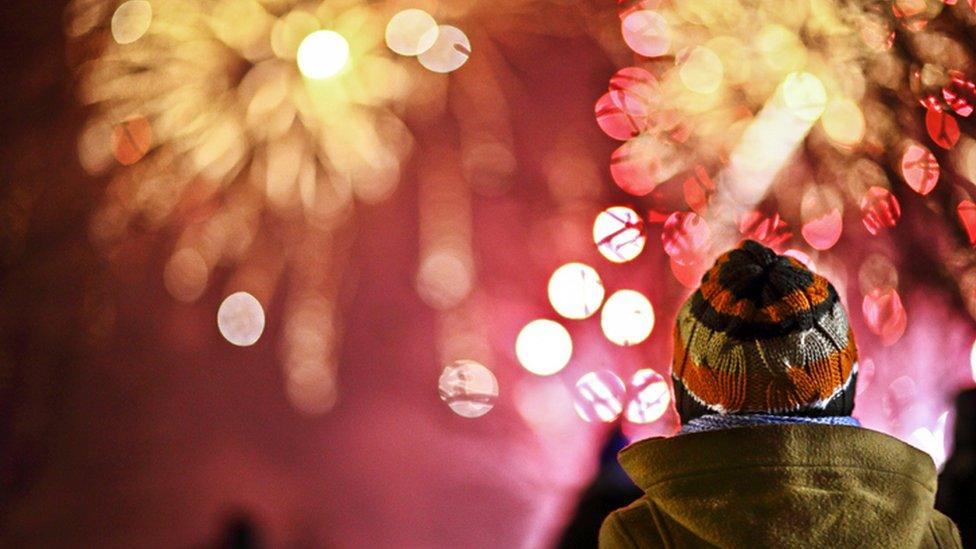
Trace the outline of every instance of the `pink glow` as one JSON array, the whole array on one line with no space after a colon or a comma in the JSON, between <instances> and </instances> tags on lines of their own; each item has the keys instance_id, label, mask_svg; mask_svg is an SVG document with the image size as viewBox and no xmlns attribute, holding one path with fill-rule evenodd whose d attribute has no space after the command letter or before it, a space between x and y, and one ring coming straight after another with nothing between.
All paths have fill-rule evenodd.
<instances>
[{"instance_id":1,"label":"pink glow","mask_svg":"<svg viewBox=\"0 0 976 549\"><path fill-rule=\"evenodd\" d=\"M910 145L903 155L901 165L902 174L907 184L919 194L926 195L933 189L939 180L940 170L938 162L932 153L922 145Z\"/></svg>"},{"instance_id":2,"label":"pink glow","mask_svg":"<svg viewBox=\"0 0 976 549\"><path fill-rule=\"evenodd\" d=\"M665 222L661 235L664 251L677 263L683 265L693 264L702 257L709 243L710 233L707 223L697 214L690 212L674 212Z\"/></svg>"},{"instance_id":3,"label":"pink glow","mask_svg":"<svg viewBox=\"0 0 976 549\"><path fill-rule=\"evenodd\" d=\"M894 288L877 288L870 291L864 298L862 306L862 311L869 328L873 333L879 337L883 345L890 346L899 340L907 327L907 316L898 293Z\"/></svg>"},{"instance_id":4,"label":"pink glow","mask_svg":"<svg viewBox=\"0 0 976 549\"><path fill-rule=\"evenodd\" d=\"M811 220L804 224L801 229L801 233L809 245L817 250L825 250L831 248L839 240L842 230L842 221L840 212L836 209L832 209L831 211L817 218Z\"/></svg>"}]
</instances>

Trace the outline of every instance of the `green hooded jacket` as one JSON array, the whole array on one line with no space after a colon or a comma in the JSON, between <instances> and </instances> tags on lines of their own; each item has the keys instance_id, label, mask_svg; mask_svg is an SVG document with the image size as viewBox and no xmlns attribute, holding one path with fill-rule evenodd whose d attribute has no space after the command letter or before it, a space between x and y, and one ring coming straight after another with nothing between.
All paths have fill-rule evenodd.
<instances>
[{"instance_id":1,"label":"green hooded jacket","mask_svg":"<svg viewBox=\"0 0 976 549\"><path fill-rule=\"evenodd\" d=\"M600 533L600 548L636 547L724 547L913 548L917 547L948 548L962 547L955 524L933 508L937 472L929 455L888 435L865 428L809 424L790 424L741 427L639 441L619 452L620 463L645 495L627 507L613 512L603 523Z\"/></svg>"}]
</instances>

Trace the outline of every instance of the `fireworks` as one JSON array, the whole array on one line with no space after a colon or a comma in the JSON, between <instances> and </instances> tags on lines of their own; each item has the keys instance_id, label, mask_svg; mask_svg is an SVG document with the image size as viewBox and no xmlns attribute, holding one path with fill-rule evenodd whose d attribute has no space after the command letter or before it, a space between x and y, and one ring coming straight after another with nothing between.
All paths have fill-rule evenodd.
<instances>
[{"instance_id":1,"label":"fireworks","mask_svg":"<svg viewBox=\"0 0 976 549\"><path fill-rule=\"evenodd\" d=\"M672 270L683 284L693 283L698 270L688 267L704 262L742 237L754 238L783 251L798 232L811 253L828 251L843 238L845 207L859 208L867 235L879 235L899 222L903 189L893 188L888 174L897 174L916 195L928 196L938 187L948 164L971 180L967 134L974 101L974 56L952 30L976 25L976 15L968 4L947 5L937 0L853 3L815 2L782 3L739 0L731 2L661 2L629 6L620 13L622 41L636 54L634 66L622 68L610 79L607 93L596 101L597 124L609 136L624 142L610 159L610 172L616 184L667 218L662 231L663 250L672 257ZM889 345L903 333L905 313L895 287L866 289L864 311L873 330ZM956 186L958 219L971 235L969 191ZM682 182L684 204L661 198L675 194L657 190Z\"/></svg>"},{"instance_id":2,"label":"fireworks","mask_svg":"<svg viewBox=\"0 0 976 549\"><path fill-rule=\"evenodd\" d=\"M135 230L174 227L181 232L163 274L167 290L180 301L193 301L203 294L216 269L233 269L226 298L217 317L222 335L237 346L254 344L264 327L264 308L285 276L291 287L284 311L274 313L284 318L285 332L280 344L288 395L299 409L317 414L334 405L336 381L335 351L341 331L336 324L338 293L349 251L345 241L354 218L355 200L374 202L389 196L399 180L400 163L411 149L411 137L395 113L410 89L409 71L397 63L382 41L386 17L381 7L353 1L321 3L242 0L215 2L192 0L129 1L118 6L101 0L76 0L68 9L68 33L76 50L87 53L77 65L79 95L93 112L78 142L81 164L92 174L110 173L112 179L103 208L92 218L92 239L108 252Z\"/></svg>"}]
</instances>

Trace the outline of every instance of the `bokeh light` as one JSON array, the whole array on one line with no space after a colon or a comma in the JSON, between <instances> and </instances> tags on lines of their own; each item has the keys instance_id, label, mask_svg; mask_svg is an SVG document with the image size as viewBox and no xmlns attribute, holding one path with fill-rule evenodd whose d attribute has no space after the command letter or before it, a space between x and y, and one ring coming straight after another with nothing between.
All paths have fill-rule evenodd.
<instances>
[{"instance_id":1,"label":"bokeh light","mask_svg":"<svg viewBox=\"0 0 976 549\"><path fill-rule=\"evenodd\" d=\"M633 374L628 390L629 394L625 416L627 420L633 423L644 424L654 422L661 418L668 409L671 401L671 392L667 380L659 373L651 369L641 369Z\"/></svg>"},{"instance_id":2,"label":"bokeh light","mask_svg":"<svg viewBox=\"0 0 976 549\"><path fill-rule=\"evenodd\" d=\"M902 414L910 408L918 393L918 386L914 379L908 375L902 375L890 382L882 398L882 407L885 415L892 419L896 419Z\"/></svg>"},{"instance_id":3,"label":"bokeh light","mask_svg":"<svg viewBox=\"0 0 976 549\"><path fill-rule=\"evenodd\" d=\"M967 235L970 245L976 246L976 203L970 200L962 200L957 206L957 215Z\"/></svg>"},{"instance_id":4,"label":"bokeh light","mask_svg":"<svg viewBox=\"0 0 976 549\"><path fill-rule=\"evenodd\" d=\"M801 72L795 72L788 75L782 85L782 96L786 106L794 115L801 119L808 121L817 120L825 110L827 102L827 93L821 80L811 73Z\"/></svg>"},{"instance_id":5,"label":"bokeh light","mask_svg":"<svg viewBox=\"0 0 976 549\"><path fill-rule=\"evenodd\" d=\"M807 58L807 51L803 43L794 31L781 24L772 23L764 25L753 39L757 51L766 68L780 74L798 70L806 64Z\"/></svg>"},{"instance_id":6,"label":"bokeh light","mask_svg":"<svg viewBox=\"0 0 976 549\"><path fill-rule=\"evenodd\" d=\"M833 247L839 239L843 230L842 215L844 205L843 200L832 187L822 187L811 184L801 201L801 217L803 222L801 233L804 239L812 248L822 251Z\"/></svg>"},{"instance_id":7,"label":"bokeh light","mask_svg":"<svg viewBox=\"0 0 976 549\"><path fill-rule=\"evenodd\" d=\"M257 342L265 328L265 314L260 302L252 295L246 292L240 291L230 295L224 299L218 310L217 317L217 323L219 331L228 342L238 346L250 346Z\"/></svg>"},{"instance_id":8,"label":"bokeh light","mask_svg":"<svg viewBox=\"0 0 976 549\"><path fill-rule=\"evenodd\" d=\"M121 4L114 12L111 21L111 30L113 38L119 45L130 44L141 38L148 30L152 21L152 7L148 1L142 0L130 0Z\"/></svg>"},{"instance_id":9,"label":"bokeh light","mask_svg":"<svg viewBox=\"0 0 976 549\"><path fill-rule=\"evenodd\" d=\"M438 392L441 399L458 415L467 418L476 418L487 414L494 406L499 394L499 388L497 380L493 373L485 366L472 360L458 360L444 368L439 378L438 385Z\"/></svg>"},{"instance_id":10,"label":"bokeh light","mask_svg":"<svg viewBox=\"0 0 976 549\"><path fill-rule=\"evenodd\" d=\"M707 211L708 204L716 190L715 183L709 175L705 168L699 165L695 167L694 173L685 179L682 185L683 196L687 205L697 214L704 216Z\"/></svg>"},{"instance_id":11,"label":"bokeh light","mask_svg":"<svg viewBox=\"0 0 976 549\"><path fill-rule=\"evenodd\" d=\"M858 396L865 392L868 388L872 386L876 372L876 368L874 360L870 358L863 358L858 360L858 364L856 390L856 396Z\"/></svg>"},{"instance_id":12,"label":"bokeh light","mask_svg":"<svg viewBox=\"0 0 976 549\"><path fill-rule=\"evenodd\" d=\"M870 234L875 235L885 229L894 227L900 218L901 210L898 200L888 189L877 186L871 186L861 198L860 206L863 224Z\"/></svg>"},{"instance_id":13,"label":"bokeh light","mask_svg":"<svg viewBox=\"0 0 976 549\"><path fill-rule=\"evenodd\" d=\"M647 128L646 118L631 114L620 107L613 99L609 91L599 98L594 106L597 123L601 130L611 138L623 141L637 136Z\"/></svg>"},{"instance_id":14,"label":"bokeh light","mask_svg":"<svg viewBox=\"0 0 976 549\"><path fill-rule=\"evenodd\" d=\"M424 53L434 45L438 37L439 29L435 19L428 13L420 9L413 8L400 11L391 18L385 30L385 40L388 47L397 54L408 56L414 56Z\"/></svg>"},{"instance_id":15,"label":"bokeh light","mask_svg":"<svg viewBox=\"0 0 976 549\"><path fill-rule=\"evenodd\" d=\"M975 339L971 347L970 356L970 367L972 380L976 383L976 341Z\"/></svg>"},{"instance_id":16,"label":"bokeh light","mask_svg":"<svg viewBox=\"0 0 976 549\"><path fill-rule=\"evenodd\" d=\"M152 129L145 117L137 116L128 119L115 126L112 136L112 149L115 157L119 164L127 166L134 164L143 158L149 151L152 145Z\"/></svg>"},{"instance_id":17,"label":"bokeh light","mask_svg":"<svg viewBox=\"0 0 976 549\"><path fill-rule=\"evenodd\" d=\"M638 10L630 13L621 20L621 28L624 41L634 52L647 57L654 57L661 56L667 53L671 45L671 36L668 24L664 17L655 11L645 10Z\"/></svg>"},{"instance_id":18,"label":"bokeh light","mask_svg":"<svg viewBox=\"0 0 976 549\"><path fill-rule=\"evenodd\" d=\"M634 290L624 289L614 293L605 302L601 315L601 328L606 338L617 345L624 346L636 345L644 341L652 332L655 322L654 310L649 300L642 294Z\"/></svg>"},{"instance_id":19,"label":"bokeh light","mask_svg":"<svg viewBox=\"0 0 976 549\"><path fill-rule=\"evenodd\" d=\"M862 304L862 313L869 329L880 338L882 344L886 346L892 345L900 339L907 326L907 315L897 290L890 288L874 288L864 296Z\"/></svg>"},{"instance_id":20,"label":"bokeh light","mask_svg":"<svg viewBox=\"0 0 976 549\"><path fill-rule=\"evenodd\" d=\"M897 288L899 284L899 277L898 272L891 260L885 254L879 253L870 253L863 260L858 270L858 278L859 290L865 295L869 294L873 290L879 288Z\"/></svg>"},{"instance_id":21,"label":"bokeh light","mask_svg":"<svg viewBox=\"0 0 976 549\"><path fill-rule=\"evenodd\" d=\"M678 173L681 166L681 158L675 146L671 141L653 134L645 133L622 144L611 156L610 169L613 180L623 191L636 196L643 196L648 194L660 184Z\"/></svg>"},{"instance_id":22,"label":"bokeh light","mask_svg":"<svg viewBox=\"0 0 976 549\"><path fill-rule=\"evenodd\" d=\"M941 108L928 108L925 117L925 123L928 134L934 143L945 149L950 149L954 147L960 138L960 131L958 123L952 115Z\"/></svg>"},{"instance_id":23,"label":"bokeh light","mask_svg":"<svg viewBox=\"0 0 976 549\"><path fill-rule=\"evenodd\" d=\"M926 195L933 189L939 180L940 170L938 161L928 148L918 144L911 144L906 149L902 157L901 166L901 173L906 183L919 194Z\"/></svg>"},{"instance_id":24,"label":"bokeh light","mask_svg":"<svg viewBox=\"0 0 976 549\"><path fill-rule=\"evenodd\" d=\"M326 413L333 409L338 401L338 390L335 372L331 368L305 367L288 369L286 375L285 393L291 405L297 410L307 415L314 416Z\"/></svg>"},{"instance_id":25,"label":"bokeh light","mask_svg":"<svg viewBox=\"0 0 976 549\"><path fill-rule=\"evenodd\" d=\"M689 90L701 94L709 94L715 92L721 86L724 73L722 61L711 49L703 46L696 46L687 53L680 65L679 73L681 81Z\"/></svg>"},{"instance_id":26,"label":"bokeh light","mask_svg":"<svg viewBox=\"0 0 976 549\"><path fill-rule=\"evenodd\" d=\"M831 100L827 105L820 122L827 136L834 142L842 146L851 147L860 143L865 133L865 121L862 111L854 101L846 98Z\"/></svg>"},{"instance_id":27,"label":"bokeh light","mask_svg":"<svg viewBox=\"0 0 976 549\"><path fill-rule=\"evenodd\" d=\"M665 221L661 237L664 250L675 262L684 265L696 263L700 261L710 242L710 231L708 225L701 216L692 212L674 212Z\"/></svg>"},{"instance_id":28,"label":"bokeh light","mask_svg":"<svg viewBox=\"0 0 976 549\"><path fill-rule=\"evenodd\" d=\"M738 226L738 230L743 237L755 240L775 250L781 249L787 241L791 239L793 235L788 225L783 221L778 212L768 216L757 210L753 210L741 216Z\"/></svg>"},{"instance_id":29,"label":"bokeh light","mask_svg":"<svg viewBox=\"0 0 976 549\"><path fill-rule=\"evenodd\" d=\"M653 113L661 98L658 80L648 70L638 67L626 67L616 72L609 81L608 92L611 102L621 111L639 119L647 117Z\"/></svg>"},{"instance_id":30,"label":"bokeh light","mask_svg":"<svg viewBox=\"0 0 976 549\"><path fill-rule=\"evenodd\" d=\"M531 373L542 376L552 375L560 371L568 364L573 352L573 343L569 333L562 325L554 321L546 319L538 319L530 322L522 328L517 337L515 347L516 355L521 365Z\"/></svg>"},{"instance_id":31,"label":"bokeh light","mask_svg":"<svg viewBox=\"0 0 976 549\"><path fill-rule=\"evenodd\" d=\"M615 263L621 263L633 260L643 251L646 241L646 229L642 218L633 210L624 206L613 206L604 210L596 216L593 227L593 239L601 255L608 260Z\"/></svg>"},{"instance_id":32,"label":"bokeh light","mask_svg":"<svg viewBox=\"0 0 976 549\"><path fill-rule=\"evenodd\" d=\"M343 36L333 30L319 30L310 34L302 40L297 51L297 63L302 74L309 78L316 79L323 79L331 77L338 73L345 67L349 60L349 44Z\"/></svg>"},{"instance_id":33,"label":"bokeh light","mask_svg":"<svg viewBox=\"0 0 976 549\"><path fill-rule=\"evenodd\" d=\"M425 253L421 259L416 278L416 289L421 298L431 307L441 310L453 307L460 303L470 292L474 284L474 274L471 260L457 250L445 246Z\"/></svg>"},{"instance_id":34,"label":"bokeh light","mask_svg":"<svg viewBox=\"0 0 976 549\"><path fill-rule=\"evenodd\" d=\"M167 262L163 272L164 282L167 290L175 299L185 302L193 302L205 291L209 275L209 269L205 260L198 251L192 248L183 248L176 251Z\"/></svg>"},{"instance_id":35,"label":"bokeh light","mask_svg":"<svg viewBox=\"0 0 976 549\"><path fill-rule=\"evenodd\" d=\"M465 33L456 27L448 25L439 25L436 39L431 47L417 56L421 65L433 72L442 73L447 73L457 70L467 62L470 57L472 50L471 44Z\"/></svg>"},{"instance_id":36,"label":"bokeh light","mask_svg":"<svg viewBox=\"0 0 976 549\"><path fill-rule=\"evenodd\" d=\"M556 269L550 278L548 284L548 295L551 305L558 314L568 319L584 319L589 317L597 311L602 303L605 295L605 289L598 273L590 266L580 263L567 263Z\"/></svg>"},{"instance_id":37,"label":"bokeh light","mask_svg":"<svg viewBox=\"0 0 976 549\"><path fill-rule=\"evenodd\" d=\"M679 263L672 258L669 258L669 266L675 279L684 287L690 289L694 289L698 287L704 274L710 266L707 260L704 258L694 262L686 264Z\"/></svg>"},{"instance_id":38,"label":"bokeh light","mask_svg":"<svg viewBox=\"0 0 976 549\"><path fill-rule=\"evenodd\" d=\"M603 370L587 373L580 377L575 386L574 408L579 417L588 422L612 422L620 415L624 407L623 402L626 392L626 387L617 375L610 371Z\"/></svg>"},{"instance_id":39,"label":"bokeh light","mask_svg":"<svg viewBox=\"0 0 976 549\"><path fill-rule=\"evenodd\" d=\"M967 78L962 72L955 70L949 70L948 75L950 82L942 88L943 97L949 107L958 115L964 117L969 117L973 112L976 101L976 82Z\"/></svg>"}]
</instances>

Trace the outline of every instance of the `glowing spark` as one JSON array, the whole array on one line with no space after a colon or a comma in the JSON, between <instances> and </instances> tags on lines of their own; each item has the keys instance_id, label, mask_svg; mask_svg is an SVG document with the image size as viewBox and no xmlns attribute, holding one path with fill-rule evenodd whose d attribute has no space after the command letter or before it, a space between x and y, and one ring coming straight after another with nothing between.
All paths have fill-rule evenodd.
<instances>
[{"instance_id":1,"label":"glowing spark","mask_svg":"<svg viewBox=\"0 0 976 549\"><path fill-rule=\"evenodd\" d=\"M265 317L263 309L259 301L253 296L246 292L237 292L227 297L221 304L218 310L217 319L218 328L225 339L232 344L239 346L250 346L257 342L263 331L265 324Z\"/></svg>"},{"instance_id":2,"label":"glowing spark","mask_svg":"<svg viewBox=\"0 0 976 549\"><path fill-rule=\"evenodd\" d=\"M390 19L385 31L385 40L388 47L397 54L408 56L416 56L429 50L435 43L439 34L437 23L431 15L421 9L407 9L399 12Z\"/></svg>"},{"instance_id":3,"label":"glowing spark","mask_svg":"<svg viewBox=\"0 0 976 549\"><path fill-rule=\"evenodd\" d=\"M593 315L599 308L603 301L605 290L598 273L590 266L580 263L568 263L556 269L549 280L548 289L549 300L556 312L565 318L572 319L584 319Z\"/></svg>"},{"instance_id":4,"label":"glowing spark","mask_svg":"<svg viewBox=\"0 0 976 549\"><path fill-rule=\"evenodd\" d=\"M120 5L113 14L111 21L111 30L113 38L117 43L122 45L134 42L143 36L148 30L152 20L152 8L148 1L142 0L130 0Z\"/></svg>"},{"instance_id":5,"label":"glowing spark","mask_svg":"<svg viewBox=\"0 0 976 549\"><path fill-rule=\"evenodd\" d=\"M418 55L418 59L422 66L433 72L442 73L448 73L456 70L466 63L471 54L471 44L465 33L456 27L445 25L439 25L435 41L431 47Z\"/></svg>"},{"instance_id":6,"label":"glowing spark","mask_svg":"<svg viewBox=\"0 0 976 549\"><path fill-rule=\"evenodd\" d=\"M487 414L494 406L499 394L499 388L497 380L493 373L485 366L477 362L469 360L459 360L446 367L441 374L438 385L439 396L458 415L468 418L476 418Z\"/></svg>"},{"instance_id":7,"label":"glowing spark","mask_svg":"<svg viewBox=\"0 0 976 549\"><path fill-rule=\"evenodd\" d=\"M573 347L572 340L569 333L563 326L556 322L544 319L538 319L527 324L520 332L517 338L515 348L517 358L524 368L532 373L543 376L555 374L564 368L571 358Z\"/></svg>"},{"instance_id":8,"label":"glowing spark","mask_svg":"<svg viewBox=\"0 0 976 549\"><path fill-rule=\"evenodd\" d=\"M321 30L309 34L301 43L297 52L297 63L302 74L309 78L316 79L324 79L338 74L349 61L349 44L343 36L334 31L328 30Z\"/></svg>"},{"instance_id":9,"label":"glowing spark","mask_svg":"<svg viewBox=\"0 0 976 549\"><path fill-rule=\"evenodd\" d=\"M576 393L574 401L574 409L581 419L588 422L613 422L623 410L623 399L627 389L617 375L609 371L600 371L598 372L590 372L581 377L576 384Z\"/></svg>"},{"instance_id":10,"label":"glowing spark","mask_svg":"<svg viewBox=\"0 0 976 549\"><path fill-rule=\"evenodd\" d=\"M649 336L653 329L655 322L655 317L652 305L644 295L634 290L619 290L610 296L604 305L601 317L601 327L604 334L611 342L623 346L631 346L642 342Z\"/></svg>"}]
</instances>

